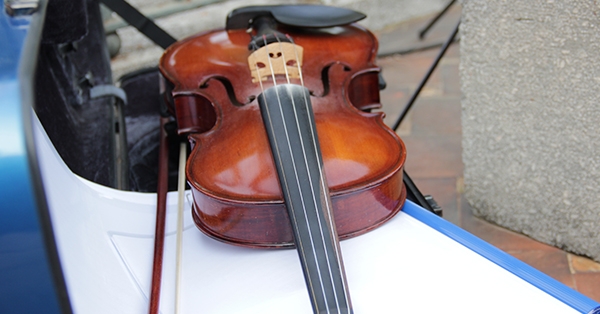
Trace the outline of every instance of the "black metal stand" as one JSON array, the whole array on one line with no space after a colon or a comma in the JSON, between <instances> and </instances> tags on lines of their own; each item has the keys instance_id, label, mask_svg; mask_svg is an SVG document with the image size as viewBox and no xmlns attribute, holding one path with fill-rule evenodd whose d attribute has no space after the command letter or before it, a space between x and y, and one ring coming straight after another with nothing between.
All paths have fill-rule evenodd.
<instances>
[{"instance_id":1,"label":"black metal stand","mask_svg":"<svg viewBox=\"0 0 600 314\"><path fill-rule=\"evenodd\" d=\"M177 40L153 22L124 0L102 0L100 1L120 16L131 25L137 29L156 44L164 49L165 49L177 41Z\"/></svg>"},{"instance_id":2,"label":"black metal stand","mask_svg":"<svg viewBox=\"0 0 600 314\"><path fill-rule=\"evenodd\" d=\"M428 71L411 97L405 107L396 121L392 128L396 132L403 119L404 119L419 95L421 91L429 79L431 75L436 68L439 62L446 52L449 47L452 43L459 29L460 21L456 26L449 38L445 42L436 58L430 67Z\"/></svg>"},{"instance_id":3,"label":"black metal stand","mask_svg":"<svg viewBox=\"0 0 600 314\"><path fill-rule=\"evenodd\" d=\"M395 132L399 126L406 116L433 72L437 67L437 66L449 47L452 43L459 29L460 22L459 22L449 37L441 48L439 53L426 74L415 91L412 95L405 107L392 127ZM406 172L405 170L403 178L407 191L407 198L428 210L440 216L442 215L442 210L441 208L430 195L423 195ZM444 11L455 1L453 0ZM439 17L438 17L430 24L433 24Z\"/></svg>"},{"instance_id":4,"label":"black metal stand","mask_svg":"<svg viewBox=\"0 0 600 314\"><path fill-rule=\"evenodd\" d=\"M438 13L426 26L419 33L419 38L422 39L424 38L426 34L435 23L443 16L456 1L457 0L451 0L443 10Z\"/></svg>"},{"instance_id":5,"label":"black metal stand","mask_svg":"<svg viewBox=\"0 0 600 314\"><path fill-rule=\"evenodd\" d=\"M403 181L405 185L407 192L407 199L408 199L439 216L442 216L442 209L433 198L431 195L423 195L409 176L404 170L403 177Z\"/></svg>"}]
</instances>

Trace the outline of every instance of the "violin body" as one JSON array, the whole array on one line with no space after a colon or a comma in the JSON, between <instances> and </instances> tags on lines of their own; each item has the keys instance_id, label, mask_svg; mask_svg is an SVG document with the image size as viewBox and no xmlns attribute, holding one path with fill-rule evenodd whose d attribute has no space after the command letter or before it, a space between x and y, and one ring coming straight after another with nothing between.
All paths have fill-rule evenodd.
<instances>
[{"instance_id":1,"label":"violin body","mask_svg":"<svg viewBox=\"0 0 600 314\"><path fill-rule=\"evenodd\" d=\"M248 65L250 34L242 29L210 31L181 41L168 48L159 63L171 111L176 115L179 134L187 134L192 147L186 170L187 179L192 189L194 201L193 218L200 230L216 239L241 246L274 248L294 246L294 239L267 136L256 99L262 92L260 84L253 82L252 72ZM372 33L355 24L320 29L303 29L281 26L279 31L292 37L295 45L303 47L302 73L304 85L309 91L337 232L341 239L352 237L374 229L395 215L403 205L406 195L402 182L402 171L406 155L405 147L399 137L382 122L383 113L365 112L379 106L378 74L380 70L374 63L378 44ZM272 86L273 82L265 79L264 86ZM292 78L292 83L301 84L300 79Z\"/></svg>"}]
</instances>

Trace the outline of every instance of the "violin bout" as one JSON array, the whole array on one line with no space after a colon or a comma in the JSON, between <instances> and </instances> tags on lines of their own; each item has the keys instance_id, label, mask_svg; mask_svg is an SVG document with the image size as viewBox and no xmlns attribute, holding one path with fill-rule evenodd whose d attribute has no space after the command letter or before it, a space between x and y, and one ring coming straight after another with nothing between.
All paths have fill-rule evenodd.
<instances>
[{"instance_id":1,"label":"violin bout","mask_svg":"<svg viewBox=\"0 0 600 314\"><path fill-rule=\"evenodd\" d=\"M254 52L247 49L252 36L244 30L217 30L198 35L179 42L167 49L159 64L170 108L178 120L180 134L188 134L192 149L186 169L187 179L191 187L194 201L192 217L199 229L215 239L237 245L264 248L294 247L293 234L267 136L257 101L263 90L273 86L283 76L293 84L303 84L310 96L327 184L332 204L335 227L340 238L344 239L359 235L378 227L399 212L406 198L402 177L406 151L401 139L382 120L383 113L369 113L370 109L379 108L378 67L374 64L378 44L372 33L355 24L310 30L281 26L277 29L293 38L293 42L273 42Z\"/></svg>"}]
</instances>

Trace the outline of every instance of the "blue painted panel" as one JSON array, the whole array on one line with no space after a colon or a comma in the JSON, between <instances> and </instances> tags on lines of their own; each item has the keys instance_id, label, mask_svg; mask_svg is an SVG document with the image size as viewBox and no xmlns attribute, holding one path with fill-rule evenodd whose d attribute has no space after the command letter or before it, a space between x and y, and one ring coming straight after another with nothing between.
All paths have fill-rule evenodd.
<instances>
[{"instance_id":1,"label":"blue painted panel","mask_svg":"<svg viewBox=\"0 0 600 314\"><path fill-rule=\"evenodd\" d=\"M409 201L407 201L403 209L404 212L426 224L436 230L486 258L491 261L542 290L558 299L577 310L583 313L590 313L596 308L600 307L599 303L585 296L521 261L504 252L458 227Z\"/></svg>"},{"instance_id":2,"label":"blue painted panel","mask_svg":"<svg viewBox=\"0 0 600 314\"><path fill-rule=\"evenodd\" d=\"M31 117L25 114L31 110L28 103L24 107L21 95L23 87L19 71L31 20L29 17L9 17L2 6L0 10L0 162L0 313L61 313L58 296L39 214L32 171L27 149L26 130L27 125L25 121Z\"/></svg>"}]
</instances>

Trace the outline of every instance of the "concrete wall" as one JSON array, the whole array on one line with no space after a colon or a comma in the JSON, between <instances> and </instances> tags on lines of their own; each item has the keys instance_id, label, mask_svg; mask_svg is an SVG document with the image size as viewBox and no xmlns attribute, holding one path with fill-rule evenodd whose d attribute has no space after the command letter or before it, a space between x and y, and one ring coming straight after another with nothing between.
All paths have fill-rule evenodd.
<instances>
[{"instance_id":1,"label":"concrete wall","mask_svg":"<svg viewBox=\"0 0 600 314\"><path fill-rule=\"evenodd\" d=\"M464 0L461 30L461 80L463 95L463 157L465 168L466 195L476 214L486 219L550 244L600 260L600 1L580 0L520 0L506 1Z\"/></svg>"}]
</instances>

